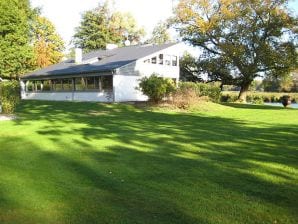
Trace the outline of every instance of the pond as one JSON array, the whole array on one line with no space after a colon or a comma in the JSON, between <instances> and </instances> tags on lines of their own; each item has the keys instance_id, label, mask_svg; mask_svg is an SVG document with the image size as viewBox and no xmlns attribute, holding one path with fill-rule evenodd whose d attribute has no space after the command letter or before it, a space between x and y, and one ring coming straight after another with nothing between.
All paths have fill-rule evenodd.
<instances>
[{"instance_id":1,"label":"pond","mask_svg":"<svg viewBox=\"0 0 298 224\"><path fill-rule=\"evenodd\" d=\"M284 106L280 103L264 103L264 105L275 106L282 107ZM293 108L298 108L298 103L293 103L288 107Z\"/></svg>"}]
</instances>

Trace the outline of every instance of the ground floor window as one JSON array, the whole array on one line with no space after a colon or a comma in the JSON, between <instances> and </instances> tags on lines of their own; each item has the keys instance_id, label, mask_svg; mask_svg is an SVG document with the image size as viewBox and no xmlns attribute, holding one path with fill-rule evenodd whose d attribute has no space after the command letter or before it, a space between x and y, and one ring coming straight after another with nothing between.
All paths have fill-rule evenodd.
<instances>
[{"instance_id":1,"label":"ground floor window","mask_svg":"<svg viewBox=\"0 0 298 224\"><path fill-rule=\"evenodd\" d=\"M101 77L102 89L108 91L112 91L113 89L113 77L111 76L103 76Z\"/></svg>"},{"instance_id":2,"label":"ground floor window","mask_svg":"<svg viewBox=\"0 0 298 224\"><path fill-rule=\"evenodd\" d=\"M75 78L75 90L77 91L96 90L105 91L109 91L113 89L113 76L97 76L93 77L85 77Z\"/></svg>"},{"instance_id":3,"label":"ground floor window","mask_svg":"<svg viewBox=\"0 0 298 224\"><path fill-rule=\"evenodd\" d=\"M26 91L39 91L43 92L52 91L112 91L113 89L113 76L111 75L109 76L95 76L85 77L67 78L61 79L41 80L27 81L26 84Z\"/></svg>"}]
</instances>

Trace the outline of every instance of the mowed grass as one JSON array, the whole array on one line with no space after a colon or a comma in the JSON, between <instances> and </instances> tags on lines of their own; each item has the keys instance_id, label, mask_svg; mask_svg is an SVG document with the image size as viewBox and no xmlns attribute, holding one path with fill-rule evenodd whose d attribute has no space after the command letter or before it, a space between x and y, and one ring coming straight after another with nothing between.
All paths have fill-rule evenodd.
<instances>
[{"instance_id":1,"label":"mowed grass","mask_svg":"<svg viewBox=\"0 0 298 224\"><path fill-rule=\"evenodd\" d=\"M239 223L298 223L298 110L261 106L229 104L224 105L204 104L200 109L189 112L173 112L165 110L148 110L124 104L77 103L24 101L20 106L17 113L19 120L0 122L0 223L19 224L50 223L112 223L129 224L140 223L145 224L224 223L228 224Z\"/></svg>"}]
</instances>

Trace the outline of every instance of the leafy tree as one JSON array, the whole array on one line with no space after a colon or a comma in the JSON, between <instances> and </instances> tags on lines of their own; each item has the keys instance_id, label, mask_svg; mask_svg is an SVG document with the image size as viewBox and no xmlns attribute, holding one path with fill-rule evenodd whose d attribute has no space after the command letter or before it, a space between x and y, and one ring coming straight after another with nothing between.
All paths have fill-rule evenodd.
<instances>
[{"instance_id":1,"label":"leafy tree","mask_svg":"<svg viewBox=\"0 0 298 224\"><path fill-rule=\"evenodd\" d=\"M198 70L199 70L202 75L202 73L207 75L207 78L208 82L221 82L220 86L221 90L223 90L223 86L226 85L233 85L237 83L237 78L234 78L231 74L230 68L229 64L226 63L226 61L219 57L220 58L200 58L197 63Z\"/></svg>"},{"instance_id":2,"label":"leafy tree","mask_svg":"<svg viewBox=\"0 0 298 224\"><path fill-rule=\"evenodd\" d=\"M53 24L46 18L37 14L32 22L31 32L32 34L32 38L36 60L36 67L41 68L60 62L63 56L64 47L64 43L61 37L57 33Z\"/></svg>"},{"instance_id":3,"label":"leafy tree","mask_svg":"<svg viewBox=\"0 0 298 224\"><path fill-rule=\"evenodd\" d=\"M197 59L186 51L182 57L181 56L180 63L180 78L182 81L199 82L219 82L221 83L220 87L223 88L223 85L234 85L235 81L230 73L230 71L227 67L225 63L217 58L206 58L201 59L201 58ZM201 77L205 75L205 78Z\"/></svg>"},{"instance_id":4,"label":"leafy tree","mask_svg":"<svg viewBox=\"0 0 298 224\"><path fill-rule=\"evenodd\" d=\"M152 38L147 41L148 43L157 44L162 44L171 42L171 38L168 29L168 24L164 22L159 22L154 28L152 32Z\"/></svg>"},{"instance_id":5,"label":"leafy tree","mask_svg":"<svg viewBox=\"0 0 298 224\"><path fill-rule=\"evenodd\" d=\"M18 81L14 80L13 81L5 82L0 82L0 101L2 105L2 112L6 114L11 114L15 111L16 107L20 100L20 85Z\"/></svg>"},{"instance_id":6,"label":"leafy tree","mask_svg":"<svg viewBox=\"0 0 298 224\"><path fill-rule=\"evenodd\" d=\"M262 1L264 0L216 0L212 1L200 0L180 0L175 12L174 24L179 31L184 40L189 42L193 45L203 48L205 58L218 59L226 63L231 75L237 80L237 84L241 87L239 99L245 101L247 92L251 83L255 78L264 74L281 76L288 73L292 68L297 66L297 53L295 49L294 39L297 38L297 18L291 15L287 7L288 0Z\"/></svg>"},{"instance_id":7,"label":"leafy tree","mask_svg":"<svg viewBox=\"0 0 298 224\"><path fill-rule=\"evenodd\" d=\"M292 72L293 84L292 91L294 92L298 92L298 68L297 70Z\"/></svg>"},{"instance_id":8,"label":"leafy tree","mask_svg":"<svg viewBox=\"0 0 298 224\"><path fill-rule=\"evenodd\" d=\"M294 82L293 77L291 74L286 74L288 75L280 76L273 76L275 75L268 76L263 80L262 84L264 88L265 91L274 92L290 92L294 86Z\"/></svg>"},{"instance_id":9,"label":"leafy tree","mask_svg":"<svg viewBox=\"0 0 298 224\"><path fill-rule=\"evenodd\" d=\"M33 62L34 54L32 46L30 46L30 37L29 22L31 15L32 11L28 0L0 0L0 76L3 78L15 79L33 68Z\"/></svg>"},{"instance_id":10,"label":"leafy tree","mask_svg":"<svg viewBox=\"0 0 298 224\"><path fill-rule=\"evenodd\" d=\"M109 25L109 29L111 33L111 37L113 42L123 46L123 42L126 40L130 41L130 43L134 44L138 43L145 34L145 32L143 28L139 28L135 19L130 13L114 12L111 17Z\"/></svg>"},{"instance_id":11,"label":"leafy tree","mask_svg":"<svg viewBox=\"0 0 298 224\"><path fill-rule=\"evenodd\" d=\"M101 49L105 48L107 43L112 43L120 45L123 45L126 40L134 43L139 41L144 34L144 30L139 28L138 27L135 20L131 15L127 13L113 12L109 9L109 1L105 1L105 2L94 9L84 13L82 19L80 26L76 28L76 32L73 41L76 46L82 48L86 51L89 51L95 49Z\"/></svg>"},{"instance_id":12,"label":"leafy tree","mask_svg":"<svg viewBox=\"0 0 298 224\"><path fill-rule=\"evenodd\" d=\"M100 5L96 8L92 10L88 11L83 14L82 19L80 26L76 28L76 32L74 36L74 44L79 47L85 49L85 50L100 49L105 47L107 43L111 42L111 34L109 31L109 21L110 13L108 7L108 3L106 2L102 5Z\"/></svg>"},{"instance_id":13,"label":"leafy tree","mask_svg":"<svg viewBox=\"0 0 298 224\"><path fill-rule=\"evenodd\" d=\"M187 52L184 52L183 56L180 59L180 80L186 82L199 82L204 80L201 78L199 68L198 69L197 59Z\"/></svg>"},{"instance_id":14,"label":"leafy tree","mask_svg":"<svg viewBox=\"0 0 298 224\"><path fill-rule=\"evenodd\" d=\"M264 91L263 87L262 80L254 80L251 84L249 90L250 91Z\"/></svg>"}]
</instances>

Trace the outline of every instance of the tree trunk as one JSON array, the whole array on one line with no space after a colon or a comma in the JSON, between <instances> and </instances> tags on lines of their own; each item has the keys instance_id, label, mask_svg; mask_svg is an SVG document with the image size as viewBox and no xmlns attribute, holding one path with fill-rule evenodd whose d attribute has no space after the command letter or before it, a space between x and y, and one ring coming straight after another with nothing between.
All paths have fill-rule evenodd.
<instances>
[{"instance_id":1,"label":"tree trunk","mask_svg":"<svg viewBox=\"0 0 298 224\"><path fill-rule=\"evenodd\" d=\"M223 87L224 85L222 81L220 85L220 90L223 91Z\"/></svg>"},{"instance_id":2,"label":"tree trunk","mask_svg":"<svg viewBox=\"0 0 298 224\"><path fill-rule=\"evenodd\" d=\"M250 84L251 83L243 83L241 86L240 92L238 98L238 99L240 102L244 102L245 104L246 100L247 94Z\"/></svg>"}]
</instances>

